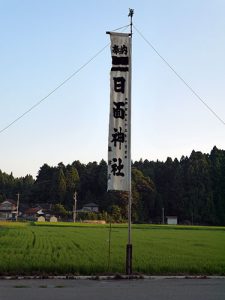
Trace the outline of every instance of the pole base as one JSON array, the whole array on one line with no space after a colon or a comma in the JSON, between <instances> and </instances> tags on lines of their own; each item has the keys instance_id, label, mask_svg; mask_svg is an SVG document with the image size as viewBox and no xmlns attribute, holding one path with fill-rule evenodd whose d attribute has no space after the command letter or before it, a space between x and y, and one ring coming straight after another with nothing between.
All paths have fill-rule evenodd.
<instances>
[{"instance_id":1,"label":"pole base","mask_svg":"<svg viewBox=\"0 0 225 300\"><path fill-rule=\"evenodd\" d=\"M132 273L132 244L127 244L126 249L126 273L127 275L131 275Z\"/></svg>"}]
</instances>

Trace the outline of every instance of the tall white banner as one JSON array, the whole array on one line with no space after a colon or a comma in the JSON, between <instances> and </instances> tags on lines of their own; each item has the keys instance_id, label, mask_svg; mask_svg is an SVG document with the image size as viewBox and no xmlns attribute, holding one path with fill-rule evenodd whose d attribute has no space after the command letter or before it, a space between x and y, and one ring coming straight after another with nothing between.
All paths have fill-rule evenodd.
<instances>
[{"instance_id":1,"label":"tall white banner","mask_svg":"<svg viewBox=\"0 0 225 300\"><path fill-rule=\"evenodd\" d=\"M131 63L131 41L130 34L120 33L114 33L110 32L111 46L112 66L110 74L110 113L109 126L108 149L108 190L130 191L131 187L131 155L130 146L131 124L131 99L130 94L131 89L130 85Z\"/></svg>"}]
</instances>

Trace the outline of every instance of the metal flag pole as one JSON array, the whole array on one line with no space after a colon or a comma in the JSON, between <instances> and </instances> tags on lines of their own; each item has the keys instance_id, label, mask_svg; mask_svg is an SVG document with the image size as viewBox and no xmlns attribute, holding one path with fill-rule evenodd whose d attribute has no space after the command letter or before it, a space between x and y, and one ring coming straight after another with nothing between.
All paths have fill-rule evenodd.
<instances>
[{"instance_id":1,"label":"metal flag pole","mask_svg":"<svg viewBox=\"0 0 225 300\"><path fill-rule=\"evenodd\" d=\"M129 61L130 65L129 84L129 106L130 104L129 117L130 121L129 124L130 127L128 131L129 133L129 143L130 143L129 147L130 167L130 186L128 194L128 241L126 249L126 274L131 276L132 272L132 251L131 230L131 215L132 197L131 176L131 93L132 73L132 33L133 35L132 28L133 24L132 21L134 10L129 8L129 12L128 17L130 17L130 54Z\"/></svg>"}]
</instances>

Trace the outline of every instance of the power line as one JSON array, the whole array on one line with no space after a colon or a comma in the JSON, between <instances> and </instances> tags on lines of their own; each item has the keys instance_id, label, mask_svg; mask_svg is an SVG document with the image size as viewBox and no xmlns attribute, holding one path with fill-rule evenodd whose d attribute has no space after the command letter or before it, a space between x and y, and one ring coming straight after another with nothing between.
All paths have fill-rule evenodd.
<instances>
[{"instance_id":1,"label":"power line","mask_svg":"<svg viewBox=\"0 0 225 300\"><path fill-rule=\"evenodd\" d=\"M54 93L65 84L70 80L84 68L91 62L102 52L111 44L109 43L106 45L100 50L84 64L68 77L60 84L50 92L43 98L40 100L35 104L29 108L29 109L19 116L6 126L0 130L0 134L6 130L22 118L38 106L50 96ZM125 26L120 27L113 30L113 31L117 31L121 29L124 29L121 31L123 31L130 26L129 25L125 25Z\"/></svg>"},{"instance_id":2,"label":"power line","mask_svg":"<svg viewBox=\"0 0 225 300\"><path fill-rule=\"evenodd\" d=\"M121 29L123 29L123 31L130 26L129 24L124 26L123 26L115 29L111 31L114 32L112 31L117 31Z\"/></svg>"},{"instance_id":3,"label":"power line","mask_svg":"<svg viewBox=\"0 0 225 300\"><path fill-rule=\"evenodd\" d=\"M76 75L91 62L101 53L108 47L110 43L108 43L85 63L68 77L61 83L44 97L32 106L29 109L19 116L6 126L0 130L0 134L5 131L14 124L38 106L59 89L64 85ZM186 86L198 99L224 126L225 122L218 115L194 90L177 72L156 49L144 36L138 29L135 25L133 25L135 29L138 33L153 50L173 72ZM116 31L118 30L127 28L130 25L125 25L125 26L115 29L112 31Z\"/></svg>"},{"instance_id":4,"label":"power line","mask_svg":"<svg viewBox=\"0 0 225 300\"><path fill-rule=\"evenodd\" d=\"M110 43L109 43L106 45L93 56L85 63L74 72L55 88L44 97L35 104L29 108L29 109L19 116L6 126L0 130L0 134L6 130L22 118L29 113L38 106L50 96L54 93L64 85L76 75L91 62L101 53L108 47Z\"/></svg>"},{"instance_id":5,"label":"power line","mask_svg":"<svg viewBox=\"0 0 225 300\"><path fill-rule=\"evenodd\" d=\"M181 77L178 73L167 61L158 51L147 39L137 28L134 24L133 26L137 32L143 39L154 51L163 61L172 71L185 85L196 97L216 118L224 125L225 125L225 121L207 104L205 100L203 100L193 88Z\"/></svg>"}]
</instances>

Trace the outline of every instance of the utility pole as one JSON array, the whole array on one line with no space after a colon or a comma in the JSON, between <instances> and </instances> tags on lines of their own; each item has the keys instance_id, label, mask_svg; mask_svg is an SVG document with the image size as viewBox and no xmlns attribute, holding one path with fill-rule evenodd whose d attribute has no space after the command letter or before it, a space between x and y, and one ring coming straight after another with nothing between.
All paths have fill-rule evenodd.
<instances>
[{"instance_id":1,"label":"utility pole","mask_svg":"<svg viewBox=\"0 0 225 300\"><path fill-rule=\"evenodd\" d=\"M76 190L73 196L74 201L73 212L73 221L75 224L76 220L76 216L77 204L77 193Z\"/></svg>"},{"instance_id":2,"label":"utility pole","mask_svg":"<svg viewBox=\"0 0 225 300\"><path fill-rule=\"evenodd\" d=\"M162 209L162 224L165 224L164 213L164 206Z\"/></svg>"},{"instance_id":3,"label":"utility pole","mask_svg":"<svg viewBox=\"0 0 225 300\"><path fill-rule=\"evenodd\" d=\"M21 193L17 193L17 202L16 215L16 222L18 220L19 208L20 194Z\"/></svg>"}]
</instances>

